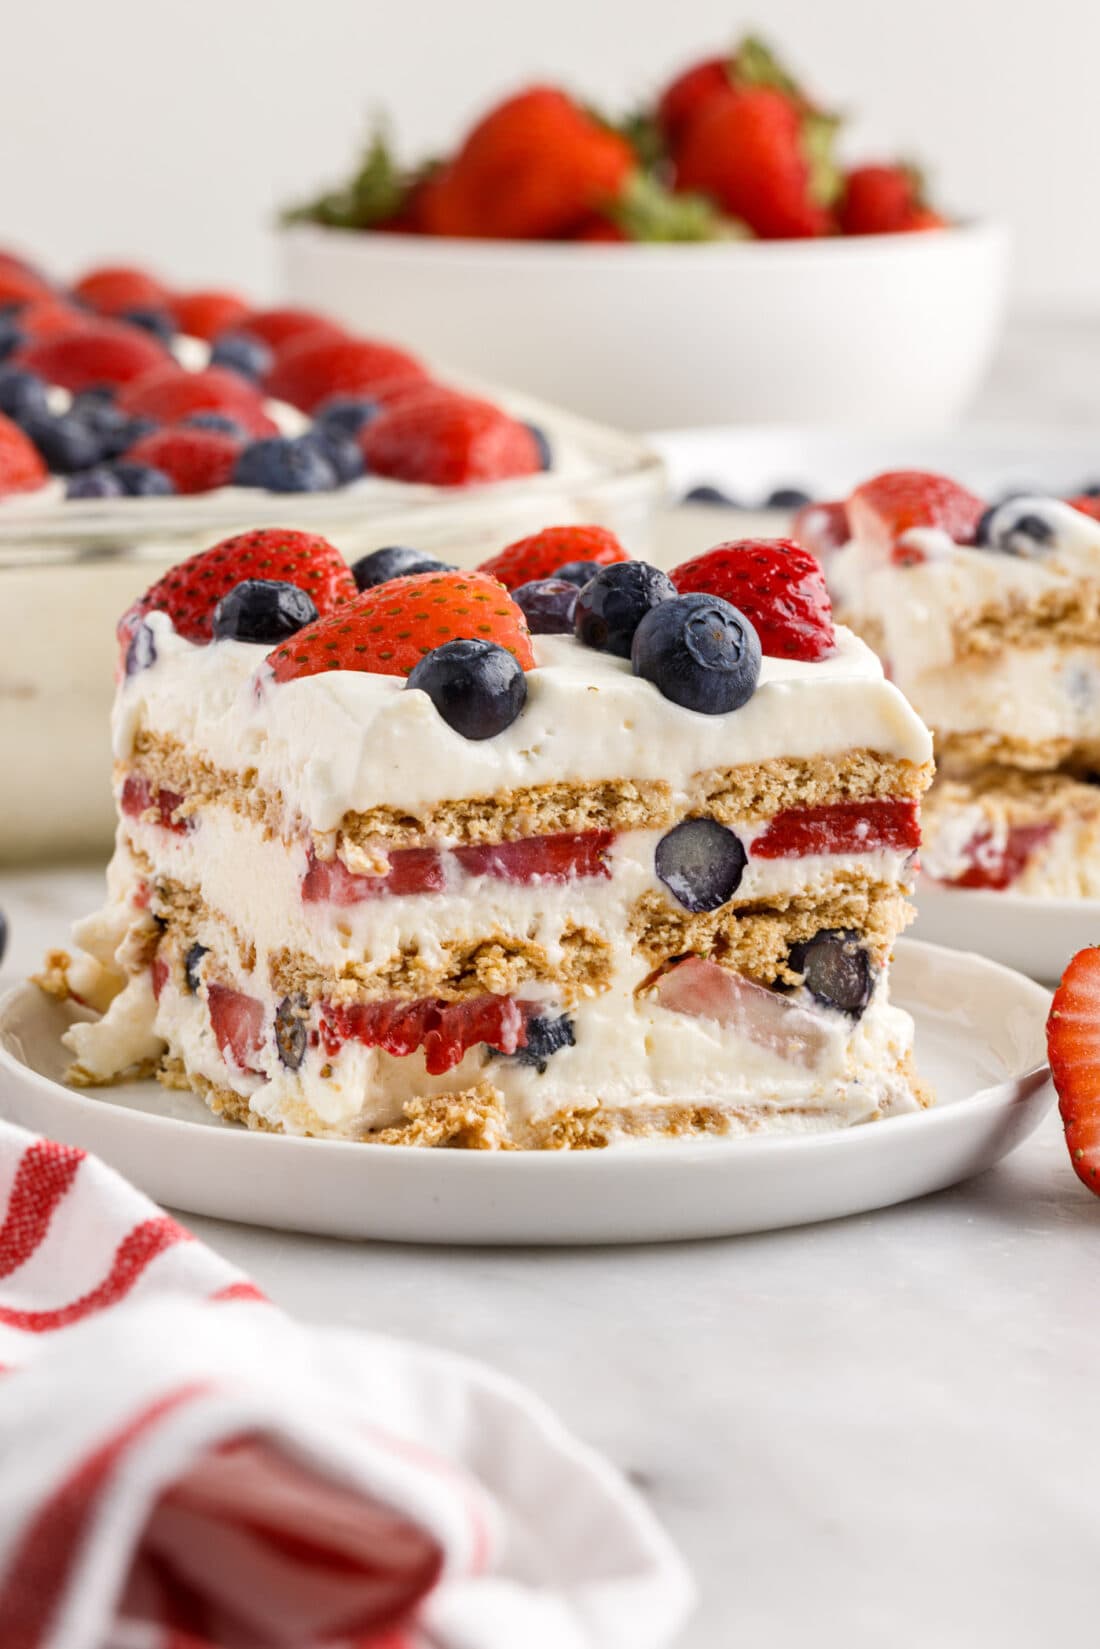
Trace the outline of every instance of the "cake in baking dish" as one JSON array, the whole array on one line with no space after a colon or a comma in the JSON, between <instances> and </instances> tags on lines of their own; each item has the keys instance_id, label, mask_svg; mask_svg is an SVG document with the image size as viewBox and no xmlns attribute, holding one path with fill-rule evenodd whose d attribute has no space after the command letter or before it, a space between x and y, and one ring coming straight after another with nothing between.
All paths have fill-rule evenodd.
<instances>
[{"instance_id":1,"label":"cake in baking dish","mask_svg":"<svg viewBox=\"0 0 1100 1649\"><path fill-rule=\"evenodd\" d=\"M326 541L299 533L245 533L175 568L122 618L114 727L118 832L104 909L77 927L77 957L54 953L42 983L95 1011L68 1031L75 1080L92 1085L144 1070L202 1095L216 1112L254 1127L387 1143L514 1148L588 1147L636 1137L831 1129L915 1108L926 1100L912 1065L913 1022L888 998L891 945L907 920L921 796L931 778L931 737L863 641L833 623L818 563L787 540L726 544L667 574L626 554L602 528L537 533L470 572L408 568L410 552L379 551L356 576Z\"/></svg>"},{"instance_id":2,"label":"cake in baking dish","mask_svg":"<svg viewBox=\"0 0 1100 1649\"><path fill-rule=\"evenodd\" d=\"M944 476L895 471L859 486L844 506L812 507L803 517L812 544L831 534L834 546L824 557L834 602L841 616L879 653L887 672L934 731L938 777L924 808L923 873L948 887L997 890L1038 897L1100 897L1100 529L1098 500L1018 496L993 506Z\"/></svg>"}]
</instances>

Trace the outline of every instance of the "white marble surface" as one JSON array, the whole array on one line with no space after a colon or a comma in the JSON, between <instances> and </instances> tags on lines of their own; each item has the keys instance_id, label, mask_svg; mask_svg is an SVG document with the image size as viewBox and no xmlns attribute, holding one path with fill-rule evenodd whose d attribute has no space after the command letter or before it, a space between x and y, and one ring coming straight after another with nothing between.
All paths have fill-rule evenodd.
<instances>
[{"instance_id":1,"label":"white marble surface","mask_svg":"<svg viewBox=\"0 0 1100 1649\"><path fill-rule=\"evenodd\" d=\"M367 1325L477 1354L529 1383L639 1484L685 1553L699 1581L700 1605L679 1649L724 1649L737 1643L831 1649L1022 1649L1070 1639L1092 1611L1100 1437L1090 1416L1100 1358L1100 1315L1093 1306L1100 1253L1100 1206L1072 1177L1054 1116L1016 1155L978 1181L905 1207L834 1224L723 1242L622 1250L502 1251L354 1245L193 1219L194 1230L248 1270L273 1298L305 1319ZM22 976L99 895L98 872L0 873L0 902L12 924L12 945L0 982Z\"/></svg>"}]
</instances>

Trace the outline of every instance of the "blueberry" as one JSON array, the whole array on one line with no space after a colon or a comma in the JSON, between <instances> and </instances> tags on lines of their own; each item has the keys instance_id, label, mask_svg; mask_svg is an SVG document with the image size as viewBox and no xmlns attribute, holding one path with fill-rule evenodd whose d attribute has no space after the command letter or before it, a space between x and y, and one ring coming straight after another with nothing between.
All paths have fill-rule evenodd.
<instances>
[{"instance_id":1,"label":"blueberry","mask_svg":"<svg viewBox=\"0 0 1100 1649\"><path fill-rule=\"evenodd\" d=\"M124 670L127 678L156 664L157 656L154 636L151 628L142 621L134 630L126 650Z\"/></svg>"},{"instance_id":2,"label":"blueberry","mask_svg":"<svg viewBox=\"0 0 1100 1649\"><path fill-rule=\"evenodd\" d=\"M279 493L293 493L331 491L337 486L336 473L331 463L306 437L289 437L275 436L256 440L246 447L237 460L233 473L233 483L239 486L259 488Z\"/></svg>"},{"instance_id":3,"label":"blueberry","mask_svg":"<svg viewBox=\"0 0 1100 1649\"><path fill-rule=\"evenodd\" d=\"M250 579L237 583L217 604L214 611L212 631L214 640L226 639L271 645L286 639L317 619L318 611L310 596L294 584L276 580Z\"/></svg>"},{"instance_id":4,"label":"blueberry","mask_svg":"<svg viewBox=\"0 0 1100 1649\"><path fill-rule=\"evenodd\" d=\"M556 577L529 581L511 592L512 598L526 615L529 629L534 634L572 633L574 625L574 612L579 592L576 584Z\"/></svg>"},{"instance_id":5,"label":"blueberry","mask_svg":"<svg viewBox=\"0 0 1100 1649\"><path fill-rule=\"evenodd\" d=\"M0 361L5 360L23 345L25 340L13 314L0 317Z\"/></svg>"},{"instance_id":6,"label":"blueberry","mask_svg":"<svg viewBox=\"0 0 1100 1649\"><path fill-rule=\"evenodd\" d=\"M337 429L349 436L355 437L362 428L376 417L382 408L379 402L360 397L332 396L325 401L314 412L315 423L325 427Z\"/></svg>"},{"instance_id":7,"label":"blueberry","mask_svg":"<svg viewBox=\"0 0 1100 1649\"><path fill-rule=\"evenodd\" d=\"M579 588L590 581L601 569L601 563L593 561L575 560L563 564L553 572L552 577L556 580L561 580L571 583Z\"/></svg>"},{"instance_id":8,"label":"blueberry","mask_svg":"<svg viewBox=\"0 0 1100 1649\"><path fill-rule=\"evenodd\" d=\"M186 953L184 959L184 972L187 989L191 995L197 995L201 981L200 966L203 958L209 953L208 948L195 941Z\"/></svg>"},{"instance_id":9,"label":"blueberry","mask_svg":"<svg viewBox=\"0 0 1100 1649\"><path fill-rule=\"evenodd\" d=\"M275 1040L277 1053L281 1064L290 1071L298 1070L304 1057L308 1043L308 1035L306 1022L307 1000L302 993L284 998L277 1007L275 1018Z\"/></svg>"},{"instance_id":10,"label":"blueberry","mask_svg":"<svg viewBox=\"0 0 1100 1649\"><path fill-rule=\"evenodd\" d=\"M80 391L74 396L71 409L84 414L91 408L102 406L114 402L116 395L116 387L110 384L104 383L88 387Z\"/></svg>"},{"instance_id":11,"label":"blueberry","mask_svg":"<svg viewBox=\"0 0 1100 1649\"><path fill-rule=\"evenodd\" d=\"M490 1049L492 1057L509 1057L519 1064L534 1067L541 1075L545 1072L550 1058L564 1047L576 1045L574 1022L566 1015L557 1016L539 1015L528 1020L526 1027L526 1041L524 1047L518 1049L511 1056L505 1056L497 1049Z\"/></svg>"},{"instance_id":12,"label":"blueberry","mask_svg":"<svg viewBox=\"0 0 1100 1649\"><path fill-rule=\"evenodd\" d=\"M495 736L513 723L526 703L527 689L525 674L513 654L497 644L483 640L463 639L445 643L422 658L408 675L406 688L426 691L444 722L468 740L483 740Z\"/></svg>"},{"instance_id":13,"label":"blueberry","mask_svg":"<svg viewBox=\"0 0 1100 1649\"><path fill-rule=\"evenodd\" d=\"M272 351L264 341L244 331L235 332L231 331L222 333L215 341L210 356L210 365L228 368L249 379L258 380L264 377L272 363Z\"/></svg>"},{"instance_id":14,"label":"blueberry","mask_svg":"<svg viewBox=\"0 0 1100 1649\"><path fill-rule=\"evenodd\" d=\"M49 414L45 384L36 374L14 367L0 368L0 412L18 422L27 414Z\"/></svg>"},{"instance_id":15,"label":"blueberry","mask_svg":"<svg viewBox=\"0 0 1100 1649\"><path fill-rule=\"evenodd\" d=\"M539 426L533 423L527 422L525 426L532 435L537 451L540 469L545 472L551 470L553 463L553 456L551 444L544 430Z\"/></svg>"},{"instance_id":16,"label":"blueberry","mask_svg":"<svg viewBox=\"0 0 1100 1649\"><path fill-rule=\"evenodd\" d=\"M351 570L358 589L363 591L400 577L454 570L451 566L423 552L403 546L387 546L368 553L352 564Z\"/></svg>"},{"instance_id":17,"label":"blueberry","mask_svg":"<svg viewBox=\"0 0 1100 1649\"><path fill-rule=\"evenodd\" d=\"M631 653L634 673L652 682L666 698L686 708L709 714L720 714L738 709L754 695L761 669L761 648L755 628L738 610L720 598L694 593L674 598L649 611L638 628Z\"/></svg>"},{"instance_id":18,"label":"blueberry","mask_svg":"<svg viewBox=\"0 0 1100 1649\"><path fill-rule=\"evenodd\" d=\"M99 440L103 456L108 459L118 457L157 427L153 420L145 417L130 417L110 401L97 395L76 400L70 412L93 431Z\"/></svg>"},{"instance_id":19,"label":"blueberry","mask_svg":"<svg viewBox=\"0 0 1100 1649\"><path fill-rule=\"evenodd\" d=\"M1024 558L1040 558L1054 546L1055 526L1045 512L1043 499L1032 496L1014 498L986 510L980 519L976 531L977 545L1002 553Z\"/></svg>"},{"instance_id":20,"label":"blueberry","mask_svg":"<svg viewBox=\"0 0 1100 1649\"><path fill-rule=\"evenodd\" d=\"M236 438L245 439L248 434L241 425L227 415L213 411L201 411L189 415L180 421L183 426L232 435Z\"/></svg>"},{"instance_id":21,"label":"blueberry","mask_svg":"<svg viewBox=\"0 0 1100 1649\"><path fill-rule=\"evenodd\" d=\"M98 465L71 475L66 483L66 498L73 499L119 498L126 495L124 484L115 471L105 465Z\"/></svg>"},{"instance_id":22,"label":"blueberry","mask_svg":"<svg viewBox=\"0 0 1100 1649\"><path fill-rule=\"evenodd\" d=\"M691 912L715 910L727 902L739 888L747 860L745 849L735 833L712 818L701 817L685 819L662 837L656 848L655 865L657 875L681 905Z\"/></svg>"},{"instance_id":23,"label":"blueberry","mask_svg":"<svg viewBox=\"0 0 1100 1649\"><path fill-rule=\"evenodd\" d=\"M789 510L796 510L812 502L811 495L801 488L780 486L772 490L764 500L764 509Z\"/></svg>"},{"instance_id":24,"label":"blueberry","mask_svg":"<svg viewBox=\"0 0 1100 1649\"><path fill-rule=\"evenodd\" d=\"M822 929L812 938L793 946L788 957L788 966L803 977L804 986L818 1002L858 1019L869 1004L873 988L874 976L870 958L857 933L847 929Z\"/></svg>"},{"instance_id":25,"label":"blueberry","mask_svg":"<svg viewBox=\"0 0 1100 1649\"><path fill-rule=\"evenodd\" d=\"M711 484L701 484L692 487L684 494L681 501L686 504L703 504L726 508L739 508L737 501L720 488Z\"/></svg>"},{"instance_id":26,"label":"blueberry","mask_svg":"<svg viewBox=\"0 0 1100 1649\"><path fill-rule=\"evenodd\" d=\"M575 632L579 640L593 648L626 658L630 657L634 634L643 618L654 608L676 596L675 587L665 573L643 561L630 561L601 568L580 590L575 611Z\"/></svg>"},{"instance_id":27,"label":"blueberry","mask_svg":"<svg viewBox=\"0 0 1100 1649\"><path fill-rule=\"evenodd\" d=\"M166 311L152 308L134 308L121 313L118 318L121 321L149 333L167 345L173 340L176 330L175 325L171 317Z\"/></svg>"},{"instance_id":28,"label":"blueberry","mask_svg":"<svg viewBox=\"0 0 1100 1649\"><path fill-rule=\"evenodd\" d=\"M334 426L315 425L302 439L313 445L333 468L339 484L344 485L358 479L365 473L366 465L361 449L356 439Z\"/></svg>"},{"instance_id":29,"label":"blueberry","mask_svg":"<svg viewBox=\"0 0 1100 1649\"><path fill-rule=\"evenodd\" d=\"M97 464L104 455L104 445L99 435L82 416L71 411L63 414L33 413L23 417L22 426L37 448L50 470L55 473L70 474Z\"/></svg>"},{"instance_id":30,"label":"blueberry","mask_svg":"<svg viewBox=\"0 0 1100 1649\"><path fill-rule=\"evenodd\" d=\"M109 466L122 482L126 497L139 497L167 496L175 493L176 489L171 479L166 473L152 465L120 459Z\"/></svg>"}]
</instances>

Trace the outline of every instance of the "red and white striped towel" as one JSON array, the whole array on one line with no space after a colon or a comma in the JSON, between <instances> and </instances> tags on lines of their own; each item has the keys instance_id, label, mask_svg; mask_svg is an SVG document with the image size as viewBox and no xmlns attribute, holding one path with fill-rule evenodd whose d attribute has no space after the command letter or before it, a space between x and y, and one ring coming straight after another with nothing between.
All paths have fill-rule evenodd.
<instances>
[{"instance_id":1,"label":"red and white striped towel","mask_svg":"<svg viewBox=\"0 0 1100 1649\"><path fill-rule=\"evenodd\" d=\"M511 1382L463 1359L376 1336L301 1327L265 1301L252 1284L96 1159L0 1122L0 1643L3 1649L458 1649L654 1649L669 1642L686 1612L690 1590L682 1566L647 1511L613 1471L565 1432L549 1411Z\"/></svg>"}]
</instances>

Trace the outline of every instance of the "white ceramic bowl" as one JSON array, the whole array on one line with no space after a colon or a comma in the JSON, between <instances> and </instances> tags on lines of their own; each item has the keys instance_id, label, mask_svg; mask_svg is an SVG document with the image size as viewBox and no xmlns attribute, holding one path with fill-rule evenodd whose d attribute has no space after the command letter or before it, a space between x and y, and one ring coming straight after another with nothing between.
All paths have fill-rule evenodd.
<instances>
[{"instance_id":1,"label":"white ceramic bowl","mask_svg":"<svg viewBox=\"0 0 1100 1649\"><path fill-rule=\"evenodd\" d=\"M279 234L286 296L338 315L361 330L395 339L464 370L502 381L623 427L638 429L721 422L869 423L879 428L918 430L941 426L962 412L991 360L1004 309L1008 252L1007 233L995 223L978 222L920 233L816 241L678 245L621 245L462 241L295 226Z\"/></svg>"}]
</instances>

